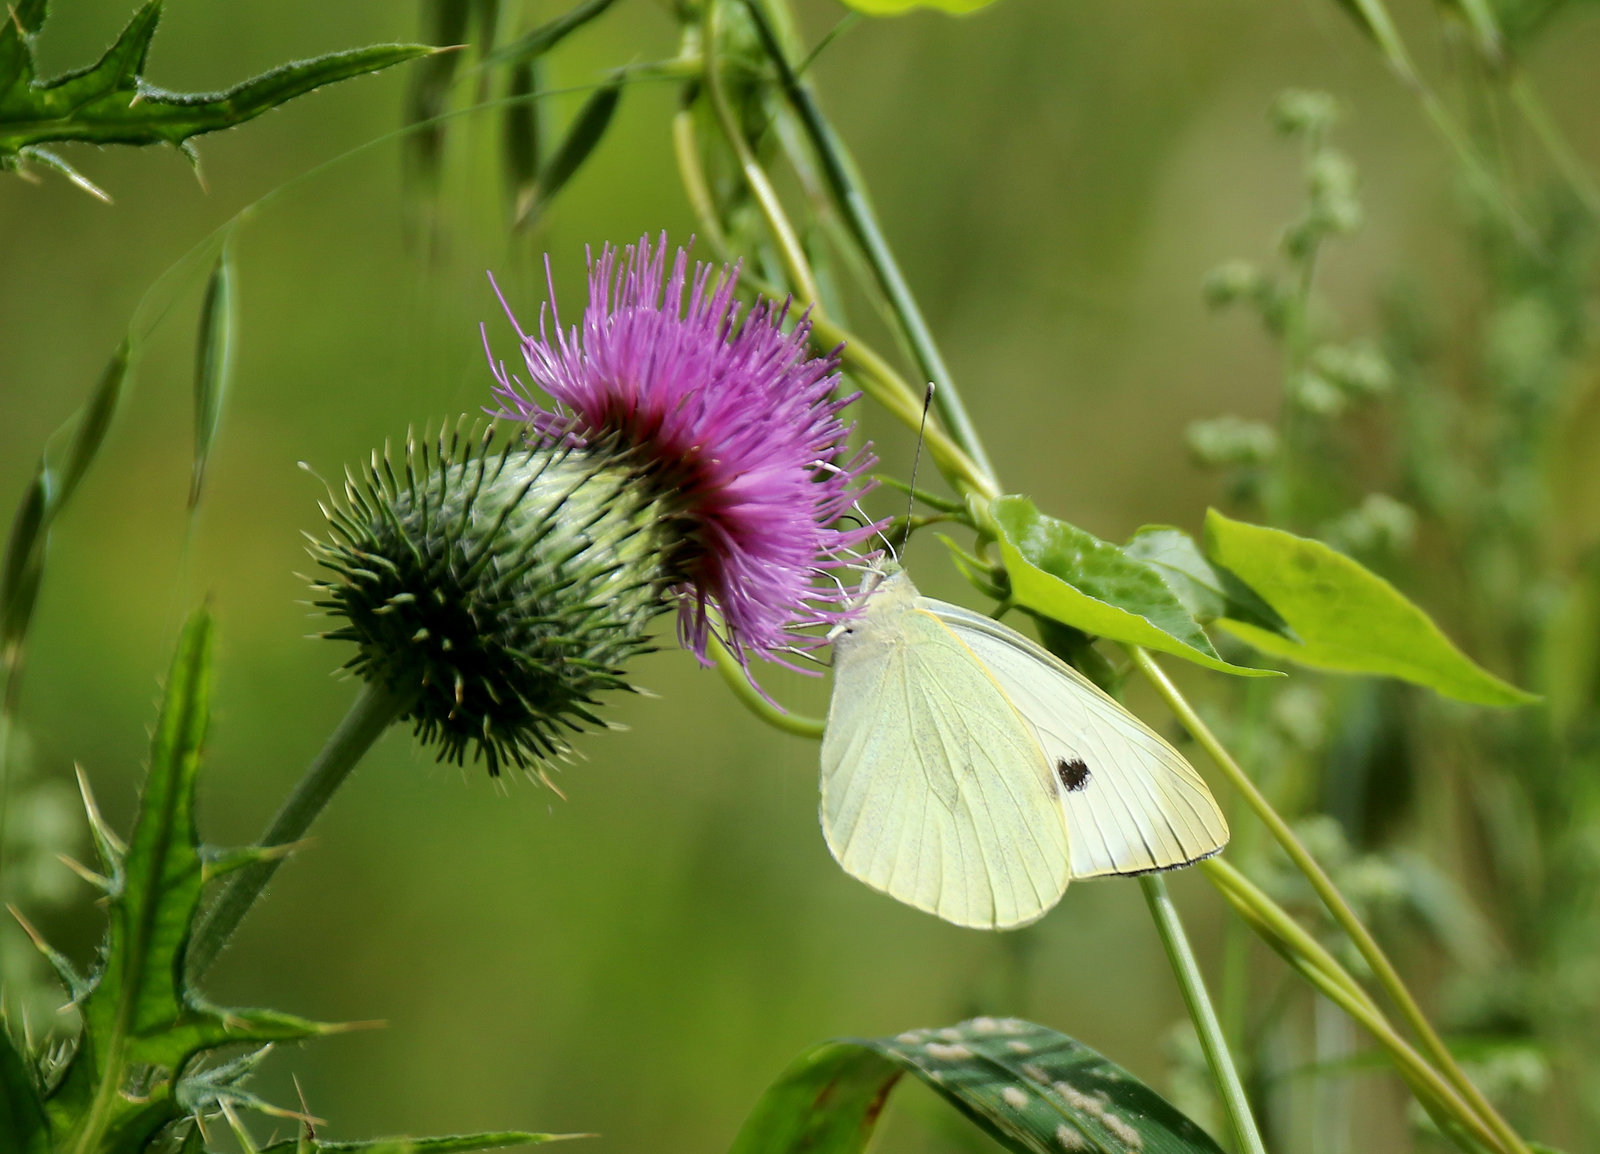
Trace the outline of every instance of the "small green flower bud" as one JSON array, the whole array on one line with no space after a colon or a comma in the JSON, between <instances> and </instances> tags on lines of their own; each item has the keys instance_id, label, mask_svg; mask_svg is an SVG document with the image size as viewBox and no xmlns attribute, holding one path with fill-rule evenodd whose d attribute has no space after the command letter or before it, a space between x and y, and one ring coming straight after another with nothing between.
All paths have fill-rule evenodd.
<instances>
[{"instance_id":1,"label":"small green flower bud","mask_svg":"<svg viewBox=\"0 0 1600 1154\"><path fill-rule=\"evenodd\" d=\"M1355 554L1371 554L1377 552L1404 553L1410 549L1415 539L1417 515L1409 506L1385 494L1371 493L1365 498L1360 506L1339 516L1326 526L1322 536L1336 547Z\"/></svg>"},{"instance_id":2,"label":"small green flower bud","mask_svg":"<svg viewBox=\"0 0 1600 1154\"><path fill-rule=\"evenodd\" d=\"M1348 403L1345 395L1337 386L1315 371L1306 370L1296 374L1290 383L1290 395L1294 403L1303 410L1320 417L1333 418L1342 414Z\"/></svg>"},{"instance_id":3,"label":"small green flower bud","mask_svg":"<svg viewBox=\"0 0 1600 1154\"><path fill-rule=\"evenodd\" d=\"M1329 93L1291 89L1278 94L1271 106L1271 118L1274 125L1282 134L1293 136L1320 134L1327 131L1338 119L1339 111L1337 101Z\"/></svg>"},{"instance_id":4,"label":"small green flower bud","mask_svg":"<svg viewBox=\"0 0 1600 1154\"><path fill-rule=\"evenodd\" d=\"M1277 435L1271 427L1263 423L1234 416L1223 416L1192 423L1185 432L1186 442L1197 463L1208 467L1261 465L1271 460L1277 452Z\"/></svg>"},{"instance_id":5,"label":"small green flower bud","mask_svg":"<svg viewBox=\"0 0 1600 1154\"><path fill-rule=\"evenodd\" d=\"M1349 394L1365 397L1379 396L1389 391L1393 383L1393 373L1387 361L1379 350L1369 343L1347 345L1324 345L1316 349L1311 356L1311 365L1318 374L1331 381Z\"/></svg>"},{"instance_id":6,"label":"small green flower bud","mask_svg":"<svg viewBox=\"0 0 1600 1154\"><path fill-rule=\"evenodd\" d=\"M564 733L603 723L593 710L603 691L629 689L621 669L630 658L651 648L646 632L650 619L666 608L661 592L674 578L672 516L614 444L491 448L492 432L464 446L459 431L433 446L408 439L398 470L387 454L345 485L344 501L325 509L333 540L312 542L311 553L335 578L319 586L319 605L345 622L323 636L355 642L358 651L345 665L404 700L418 736L439 746L439 758L462 764L469 746L486 759L492 775L506 762L536 771L568 750Z\"/></svg>"},{"instance_id":7,"label":"small green flower bud","mask_svg":"<svg viewBox=\"0 0 1600 1154\"><path fill-rule=\"evenodd\" d=\"M1241 299L1248 299L1256 296L1261 290L1263 283L1262 273L1253 265L1243 260L1233 260L1218 266L1208 273L1203 281L1202 290L1205 301L1209 306L1218 308L1230 305Z\"/></svg>"}]
</instances>

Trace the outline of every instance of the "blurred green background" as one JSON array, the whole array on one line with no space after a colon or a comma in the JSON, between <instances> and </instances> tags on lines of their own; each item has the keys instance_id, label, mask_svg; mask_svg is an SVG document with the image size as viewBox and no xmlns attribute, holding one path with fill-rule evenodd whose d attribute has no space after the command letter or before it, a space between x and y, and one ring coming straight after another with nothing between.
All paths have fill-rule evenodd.
<instances>
[{"instance_id":1,"label":"blurred green background","mask_svg":"<svg viewBox=\"0 0 1600 1154\"><path fill-rule=\"evenodd\" d=\"M816 747L765 730L682 652L641 662L636 679L661 695L616 702L628 732L585 737L560 799L525 783L437 766L400 731L383 740L317 827L318 843L289 866L211 979L215 998L331 1019L385 1019L388 1025L279 1056L262 1089L292 1104L291 1068L332 1137L510 1127L601 1133L589 1150L707 1151L725 1148L760 1091L789 1059L818 1040L944 1024L976 1012L1022 1015L1064 1029L1163 1087L1178 1000L1133 882L1080 884L1039 927L1004 937L957 930L867 891L833 866L816 827ZM1266 258L1300 197L1296 155L1266 125L1269 100L1288 85L1331 90L1348 113L1338 139L1362 169L1368 226L1330 254L1324 284L1358 326L1378 289L1403 272L1444 303L1464 304L1451 164L1417 108L1332 2L1009 0L964 21L928 14L853 26L815 64L816 84L863 167L888 231L1011 489L1109 539L1156 520L1194 529L1216 491L1181 449L1186 423L1221 412L1271 416L1279 388L1276 355L1245 315L1208 316L1198 289L1203 273L1226 257ZM672 88L630 87L607 142L532 237L509 238L492 158L498 124L486 113L453 125L436 252L408 242L397 144L381 143L282 188L238 236L240 331L236 382L194 537L185 540L193 338L203 269L154 299L170 305L109 443L54 540L22 707L38 774L65 783L81 763L114 823L130 819L159 678L186 608L209 597L221 622L220 687L201 818L212 843L251 839L355 695L329 672L348 655L308 634L302 531L318 532L318 485L296 462L330 477L412 426L476 410L489 400L478 322L507 358L515 351L483 272L493 270L527 326L537 315L546 250L570 316L579 311L584 246L692 230L665 134ZM337 86L200 144L203 186L173 152L65 150L116 202L103 206L57 179L0 182L0 505L19 494L45 438L87 394L147 287L184 252L243 206L401 124L403 69ZM374 0L243 5L172 0L148 66L152 81L181 91L221 87L290 58L418 35L413 8ZM1600 158L1600 25L1571 22L1527 63L1581 155ZM547 84L588 84L608 65L672 53L674 25L660 8L632 0L553 56ZM59 2L40 43L47 72L86 63L127 19L127 2ZM886 1149L961 1149L965 1125L921 1092L905 1091ZM79 903L28 911L59 946L87 960L101 928L95 911ZM1204 952L1218 912L1210 890L1183 876L1174 881ZM911 561L926 589L967 600L930 541ZM827 682L772 676L777 695L804 712L825 710ZM891 473L909 468L910 439L863 410ZM820 0L799 9L813 41L844 11ZM1399 1101L1393 1080L1372 1081L1372 1093ZM528 4L526 27L561 6Z\"/></svg>"}]
</instances>

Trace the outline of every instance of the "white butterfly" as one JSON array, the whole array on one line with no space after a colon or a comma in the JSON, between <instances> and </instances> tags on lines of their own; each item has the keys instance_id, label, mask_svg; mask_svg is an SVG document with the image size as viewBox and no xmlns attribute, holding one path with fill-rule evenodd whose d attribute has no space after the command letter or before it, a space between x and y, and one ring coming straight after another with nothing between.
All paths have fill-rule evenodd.
<instances>
[{"instance_id":1,"label":"white butterfly","mask_svg":"<svg viewBox=\"0 0 1600 1154\"><path fill-rule=\"evenodd\" d=\"M821 821L830 851L846 871L870 886L958 925L1005 929L1033 922L1057 903L1071 879L1161 870L1189 864L1219 852L1229 839L1226 821L1202 778L1170 744L1072 668L1014 630L978 613L920 595L906 574L893 567L869 573L863 584L864 609L832 631L834 682L822 750Z\"/></svg>"}]
</instances>

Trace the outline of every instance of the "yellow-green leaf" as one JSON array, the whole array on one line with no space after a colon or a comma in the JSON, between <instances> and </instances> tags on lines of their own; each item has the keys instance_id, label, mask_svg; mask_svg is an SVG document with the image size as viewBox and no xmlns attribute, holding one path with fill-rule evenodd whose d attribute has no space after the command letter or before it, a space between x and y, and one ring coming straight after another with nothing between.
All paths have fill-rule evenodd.
<instances>
[{"instance_id":1,"label":"yellow-green leaf","mask_svg":"<svg viewBox=\"0 0 1600 1154\"><path fill-rule=\"evenodd\" d=\"M930 8L958 15L972 12L991 4L995 0L843 0L847 6L869 15L880 16L898 15L919 8Z\"/></svg>"},{"instance_id":2,"label":"yellow-green leaf","mask_svg":"<svg viewBox=\"0 0 1600 1154\"><path fill-rule=\"evenodd\" d=\"M1261 651L1308 666L1335 671L1391 676L1427 687L1446 696L1471 703L1499 706L1523 705L1539 699L1488 672L1464 655L1423 611L1381 577L1324 544L1275 529L1234 521L1212 509L1206 517L1206 555L1238 576L1278 612L1300 639L1299 643L1241 622L1226 619L1221 625Z\"/></svg>"}]
</instances>

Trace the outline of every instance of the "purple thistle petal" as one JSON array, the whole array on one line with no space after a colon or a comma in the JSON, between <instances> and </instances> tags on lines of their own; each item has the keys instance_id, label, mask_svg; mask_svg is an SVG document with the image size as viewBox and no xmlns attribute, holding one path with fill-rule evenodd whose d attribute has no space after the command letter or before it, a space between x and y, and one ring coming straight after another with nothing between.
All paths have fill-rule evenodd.
<instances>
[{"instance_id":1,"label":"purple thistle petal","mask_svg":"<svg viewBox=\"0 0 1600 1154\"><path fill-rule=\"evenodd\" d=\"M490 355L500 416L527 422L533 438L588 443L614 438L650 465L684 511L689 546L677 595L679 641L705 663L713 609L723 624L723 640L743 664L751 651L778 662L778 651L818 643L795 629L830 624L849 612L848 590L826 578L880 527L875 524L844 530L833 527L865 490L860 478L876 461L868 448L847 456L850 430L838 415L855 396L837 397L839 350L818 359L805 353L811 325L805 316L785 334L786 308L761 299L744 317L734 295L739 269L697 264L691 279L686 251L679 249L668 272L666 235L653 248L646 237L619 253L609 246L589 262L589 299L580 326L563 330L552 292L534 338L517 327L530 384L556 402L549 409Z\"/></svg>"}]
</instances>

